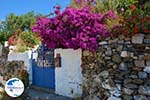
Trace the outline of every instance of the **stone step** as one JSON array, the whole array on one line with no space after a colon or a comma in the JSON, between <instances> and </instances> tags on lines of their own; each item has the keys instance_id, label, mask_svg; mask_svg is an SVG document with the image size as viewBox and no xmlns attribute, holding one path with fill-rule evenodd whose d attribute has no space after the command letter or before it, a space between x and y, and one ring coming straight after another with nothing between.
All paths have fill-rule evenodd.
<instances>
[{"instance_id":1,"label":"stone step","mask_svg":"<svg viewBox=\"0 0 150 100\"><path fill-rule=\"evenodd\" d=\"M29 87L30 88L25 89L25 95L26 99L23 100L74 100L71 98L66 97L59 95L55 94L53 89L49 89L36 86L33 85Z\"/></svg>"},{"instance_id":2,"label":"stone step","mask_svg":"<svg viewBox=\"0 0 150 100\"><path fill-rule=\"evenodd\" d=\"M28 88L33 89L39 91L50 93L55 93L55 90L53 89L45 88L33 85L32 85Z\"/></svg>"}]
</instances>

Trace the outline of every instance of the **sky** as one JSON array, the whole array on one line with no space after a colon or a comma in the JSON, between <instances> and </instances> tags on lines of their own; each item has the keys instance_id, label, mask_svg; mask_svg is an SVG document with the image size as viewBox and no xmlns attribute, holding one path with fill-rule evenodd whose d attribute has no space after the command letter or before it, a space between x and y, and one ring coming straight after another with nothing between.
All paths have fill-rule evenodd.
<instances>
[{"instance_id":1,"label":"sky","mask_svg":"<svg viewBox=\"0 0 150 100\"><path fill-rule=\"evenodd\" d=\"M0 20L5 20L7 15L9 15L11 13L16 13L14 14L19 15L24 14L28 12L33 11L37 14L40 13L44 15L48 15L49 13L54 11L54 8L52 8L56 5L61 5L62 10L64 10L66 6L68 6L70 4L70 0L0 0Z\"/></svg>"}]
</instances>

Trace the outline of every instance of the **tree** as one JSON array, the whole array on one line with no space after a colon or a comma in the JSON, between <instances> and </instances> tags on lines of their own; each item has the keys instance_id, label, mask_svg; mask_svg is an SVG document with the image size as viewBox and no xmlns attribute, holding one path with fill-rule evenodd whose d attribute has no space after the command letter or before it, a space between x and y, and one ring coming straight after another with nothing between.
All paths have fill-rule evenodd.
<instances>
[{"instance_id":1,"label":"tree","mask_svg":"<svg viewBox=\"0 0 150 100\"><path fill-rule=\"evenodd\" d=\"M8 41L6 40L12 35L8 28L7 27L6 22L5 21L1 21L0 24L0 44L4 44L4 41Z\"/></svg>"},{"instance_id":2,"label":"tree","mask_svg":"<svg viewBox=\"0 0 150 100\"><path fill-rule=\"evenodd\" d=\"M9 29L11 29L12 33L13 33L17 30L19 29L23 31L31 30L31 26L35 23L36 19L36 14L35 16L34 12L29 12L23 15L19 16L18 16L12 13L11 14L7 16L6 20L6 24Z\"/></svg>"},{"instance_id":3,"label":"tree","mask_svg":"<svg viewBox=\"0 0 150 100\"><path fill-rule=\"evenodd\" d=\"M26 42L28 38L28 40L32 40L27 37L31 36L29 37L34 37L35 40L36 38L34 33L32 33L31 28L31 26L35 24L36 20L36 16L38 16L32 11L25 14L21 15L16 15L13 13L12 13L7 16L5 21L1 22L0 29L0 43L2 43L3 45L4 41L7 41L8 39L9 44L10 42L11 44L13 39L13 43L18 43L17 42L19 38L20 39L22 35L23 34L28 35L30 35L25 37L24 36L23 41L26 40ZM43 15L39 14L37 15L41 16ZM33 41L34 43L32 44L35 44L35 42ZM16 34L17 32L17 36ZM15 45L17 44L15 44L13 44Z\"/></svg>"}]
</instances>

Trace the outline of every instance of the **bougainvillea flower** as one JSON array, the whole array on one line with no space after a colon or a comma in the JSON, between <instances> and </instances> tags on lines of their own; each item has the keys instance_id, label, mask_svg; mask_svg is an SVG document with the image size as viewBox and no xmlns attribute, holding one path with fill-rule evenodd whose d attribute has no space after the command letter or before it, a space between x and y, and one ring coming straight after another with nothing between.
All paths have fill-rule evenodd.
<instances>
[{"instance_id":1,"label":"bougainvillea flower","mask_svg":"<svg viewBox=\"0 0 150 100\"><path fill-rule=\"evenodd\" d=\"M58 5L54 7L57 9L61 9L60 5Z\"/></svg>"},{"instance_id":2,"label":"bougainvillea flower","mask_svg":"<svg viewBox=\"0 0 150 100\"><path fill-rule=\"evenodd\" d=\"M134 5L130 5L130 8L132 11L136 9L136 6Z\"/></svg>"},{"instance_id":3,"label":"bougainvillea flower","mask_svg":"<svg viewBox=\"0 0 150 100\"><path fill-rule=\"evenodd\" d=\"M119 24L122 24L124 22L121 20L119 20Z\"/></svg>"},{"instance_id":4,"label":"bougainvillea flower","mask_svg":"<svg viewBox=\"0 0 150 100\"><path fill-rule=\"evenodd\" d=\"M147 33L149 31L146 29L144 29L144 32Z\"/></svg>"},{"instance_id":5,"label":"bougainvillea flower","mask_svg":"<svg viewBox=\"0 0 150 100\"><path fill-rule=\"evenodd\" d=\"M146 21L150 21L150 17L148 16L146 16Z\"/></svg>"},{"instance_id":6,"label":"bougainvillea flower","mask_svg":"<svg viewBox=\"0 0 150 100\"><path fill-rule=\"evenodd\" d=\"M76 9L67 7L64 11L60 13L60 10L58 9L55 10L56 16L52 18L44 18L38 17L37 20L36 25L32 27L32 31L40 34L41 37L44 43L50 48L71 48L75 49L80 48L93 51L97 49L98 47L99 38L101 37L105 37L109 36L110 32L109 29L107 29L105 21L106 20L111 18L112 19L116 18L116 16L113 11L110 11L103 15L99 13L99 14L92 13L88 8L84 7L81 9Z\"/></svg>"},{"instance_id":7,"label":"bougainvillea flower","mask_svg":"<svg viewBox=\"0 0 150 100\"><path fill-rule=\"evenodd\" d=\"M60 11L61 10L57 9L54 11L57 16L60 12Z\"/></svg>"},{"instance_id":8,"label":"bougainvillea flower","mask_svg":"<svg viewBox=\"0 0 150 100\"><path fill-rule=\"evenodd\" d=\"M132 16L132 20L135 20L136 18L136 16Z\"/></svg>"},{"instance_id":9,"label":"bougainvillea flower","mask_svg":"<svg viewBox=\"0 0 150 100\"><path fill-rule=\"evenodd\" d=\"M123 33L126 34L128 33L128 30L123 30Z\"/></svg>"},{"instance_id":10,"label":"bougainvillea flower","mask_svg":"<svg viewBox=\"0 0 150 100\"><path fill-rule=\"evenodd\" d=\"M123 8L121 8L121 11L124 12L126 10Z\"/></svg>"},{"instance_id":11,"label":"bougainvillea flower","mask_svg":"<svg viewBox=\"0 0 150 100\"><path fill-rule=\"evenodd\" d=\"M134 33L138 33L139 32L139 28L137 27L134 28Z\"/></svg>"},{"instance_id":12,"label":"bougainvillea flower","mask_svg":"<svg viewBox=\"0 0 150 100\"><path fill-rule=\"evenodd\" d=\"M140 18L140 22L144 23L142 22L144 22L144 18Z\"/></svg>"}]
</instances>

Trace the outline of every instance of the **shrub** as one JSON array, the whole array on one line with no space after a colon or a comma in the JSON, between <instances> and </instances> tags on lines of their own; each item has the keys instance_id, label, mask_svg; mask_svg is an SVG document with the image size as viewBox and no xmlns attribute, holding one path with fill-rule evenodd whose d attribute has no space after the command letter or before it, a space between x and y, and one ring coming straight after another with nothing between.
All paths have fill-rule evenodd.
<instances>
[{"instance_id":1,"label":"shrub","mask_svg":"<svg viewBox=\"0 0 150 100\"><path fill-rule=\"evenodd\" d=\"M20 31L15 32L8 40L8 44L11 45L12 45L16 46L15 51L16 52L23 52L29 49L34 47L36 45L40 43L40 40L38 36L37 36L33 33L29 31L23 31L23 32L19 30Z\"/></svg>"},{"instance_id":2,"label":"shrub","mask_svg":"<svg viewBox=\"0 0 150 100\"><path fill-rule=\"evenodd\" d=\"M85 7L81 9L76 9L68 7L63 12L58 14L53 18L49 18L43 17L45 18L37 17L37 21L36 25L32 27L33 32L39 33L44 43L50 48L71 48L75 49L80 48L93 51L97 49L99 39L102 38L106 37L110 35L110 32L108 28L107 27L106 20L111 18L113 19L116 17L113 11L110 11L106 13L103 15L99 13L99 14L92 13L89 9Z\"/></svg>"}]
</instances>

